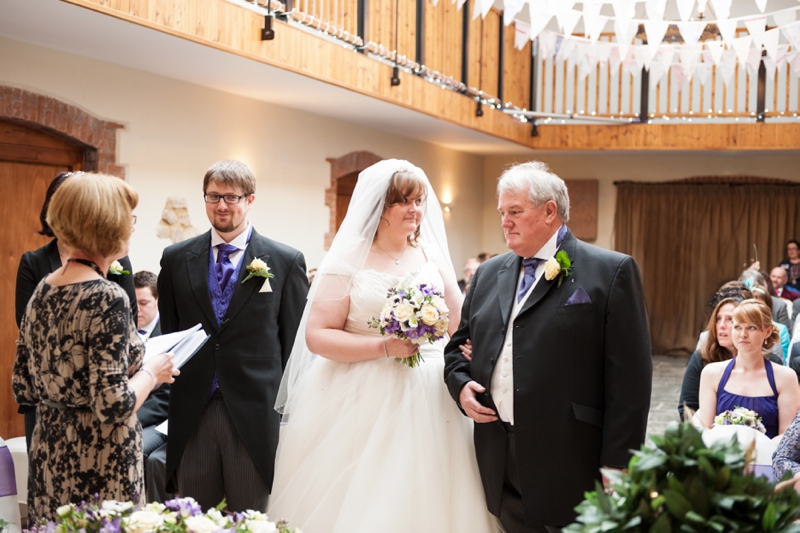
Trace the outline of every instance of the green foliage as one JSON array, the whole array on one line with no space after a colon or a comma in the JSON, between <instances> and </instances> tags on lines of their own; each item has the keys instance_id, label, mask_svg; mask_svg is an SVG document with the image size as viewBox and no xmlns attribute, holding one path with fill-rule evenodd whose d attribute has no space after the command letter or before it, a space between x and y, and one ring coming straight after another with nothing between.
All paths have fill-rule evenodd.
<instances>
[{"instance_id":1,"label":"green foliage","mask_svg":"<svg viewBox=\"0 0 800 533\"><path fill-rule=\"evenodd\" d=\"M5 520L1 518L0 519L0 533L2 533L7 530L10 523Z\"/></svg>"},{"instance_id":2,"label":"green foliage","mask_svg":"<svg viewBox=\"0 0 800 533\"><path fill-rule=\"evenodd\" d=\"M745 453L736 440L706 447L699 431L688 423L671 423L663 436L652 436L652 445L645 445L633 455L627 472L612 474L613 494L606 494L598 483L595 491L586 493L586 498L576 509L579 514L577 522L564 529L564 533L702 533L706 532L777 533L800 533L800 524L793 523L800 518L800 496L791 488L775 493L771 480L745 473L746 462Z\"/></svg>"}]
</instances>

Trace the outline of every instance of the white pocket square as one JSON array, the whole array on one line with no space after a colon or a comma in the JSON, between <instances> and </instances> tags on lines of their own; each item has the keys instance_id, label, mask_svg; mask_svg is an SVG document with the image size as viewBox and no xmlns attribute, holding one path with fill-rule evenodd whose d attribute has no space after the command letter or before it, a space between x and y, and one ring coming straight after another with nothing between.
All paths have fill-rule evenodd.
<instances>
[{"instance_id":1,"label":"white pocket square","mask_svg":"<svg viewBox=\"0 0 800 533\"><path fill-rule=\"evenodd\" d=\"M268 278L264 278L264 282L259 291L259 293L268 293L272 292L272 289Z\"/></svg>"}]
</instances>

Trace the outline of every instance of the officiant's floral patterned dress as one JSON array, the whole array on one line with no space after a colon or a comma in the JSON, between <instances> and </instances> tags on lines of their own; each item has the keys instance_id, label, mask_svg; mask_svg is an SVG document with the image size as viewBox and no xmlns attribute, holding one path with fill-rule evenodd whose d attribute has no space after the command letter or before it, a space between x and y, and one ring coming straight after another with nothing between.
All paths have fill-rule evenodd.
<instances>
[{"instance_id":1,"label":"officiant's floral patterned dress","mask_svg":"<svg viewBox=\"0 0 800 533\"><path fill-rule=\"evenodd\" d=\"M38 404L38 416L29 453L29 525L44 519L54 519L59 506L72 502L77 503L96 494L102 499L130 500L144 494L141 427L134 413L136 397L127 380L141 366L144 350L133 323L128 297L119 285L103 279L60 286L49 285L44 279L37 287L22 319L13 374L13 393L20 404Z\"/></svg>"}]
</instances>

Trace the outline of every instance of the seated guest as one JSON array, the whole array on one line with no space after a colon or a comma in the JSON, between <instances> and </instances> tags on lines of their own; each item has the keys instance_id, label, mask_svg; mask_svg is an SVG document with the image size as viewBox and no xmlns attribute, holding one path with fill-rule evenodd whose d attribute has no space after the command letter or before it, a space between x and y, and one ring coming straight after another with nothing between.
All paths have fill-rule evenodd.
<instances>
[{"instance_id":1,"label":"seated guest","mask_svg":"<svg viewBox=\"0 0 800 533\"><path fill-rule=\"evenodd\" d=\"M701 373L699 400L699 416L703 427L712 427L715 416L739 406L755 411L762 419L768 437L772 438L785 432L797 412L800 399L800 389L796 375L791 369L770 362L767 357L767 350L778 341L778 334L773 325L769 308L760 300L750 299L738 304L733 313L732 339L738 355L729 361L709 363Z\"/></svg>"},{"instance_id":2,"label":"seated guest","mask_svg":"<svg viewBox=\"0 0 800 533\"><path fill-rule=\"evenodd\" d=\"M733 311L740 302L751 297L751 292L742 284L738 282L730 282L723 285L710 303L715 306L707 325L705 337L698 348L689 359L683 380L678 408L680 418L684 419L684 406L696 412L699 408L699 388L701 372L706 365L714 362L727 361L736 356L736 350L731 339Z\"/></svg>"},{"instance_id":3,"label":"seated guest","mask_svg":"<svg viewBox=\"0 0 800 533\"><path fill-rule=\"evenodd\" d=\"M143 437L143 458L145 462L145 476L146 492L148 501L165 501L161 499L166 493L164 484L166 467L166 455L152 455L157 449L166 443L166 435L156 430L156 426L164 422L168 417L169 397L169 385L164 384L150 394L142 406L136 413L142 427ZM158 310L158 299L157 276L149 271L140 271L133 275L138 307L137 327L140 338L146 343L148 339L162 335ZM156 468L164 471L160 476L155 472ZM153 464L149 464L152 456ZM161 480L160 486L156 480Z\"/></svg>"},{"instance_id":4,"label":"seated guest","mask_svg":"<svg viewBox=\"0 0 800 533\"><path fill-rule=\"evenodd\" d=\"M780 297L784 298L793 302L799 298L800 298L800 292L787 286L788 278L787 270L779 266L772 269L770 273L770 279L776 294Z\"/></svg>"},{"instance_id":5,"label":"seated guest","mask_svg":"<svg viewBox=\"0 0 800 533\"><path fill-rule=\"evenodd\" d=\"M765 277L759 271L748 269L741 274L739 280L750 288L761 288L766 292L769 288ZM775 322L782 324L788 328L792 326L786 306L781 302L769 298L770 302L771 314Z\"/></svg>"},{"instance_id":6,"label":"seated guest","mask_svg":"<svg viewBox=\"0 0 800 533\"><path fill-rule=\"evenodd\" d=\"M795 481L794 489L800 492L800 413L798 413L781 439L773 458L773 463L774 481L777 483L787 472L791 472Z\"/></svg>"},{"instance_id":7,"label":"seated guest","mask_svg":"<svg viewBox=\"0 0 800 533\"><path fill-rule=\"evenodd\" d=\"M138 202L138 194L120 178L80 172L64 182L52 197L46 220L58 239L68 250L64 264L38 283L22 318L13 371L12 386L16 401L21 404L37 405L37 416L28 463L37 466L29 477L29 524L55 518L58 507L70 503L78 503L95 495L101 499L131 500L144 492L142 465L142 439L140 426L134 415L152 390L160 383L172 382L177 373L170 354L155 355L143 366L143 345L136 331L128 297L123 289L105 278L112 261L126 254L135 219L132 213Z\"/></svg>"},{"instance_id":8,"label":"seated guest","mask_svg":"<svg viewBox=\"0 0 800 533\"><path fill-rule=\"evenodd\" d=\"M791 338L789 333L789 329L784 325L773 320L774 327L777 328L779 336L779 342L775 345L780 347L780 354L785 364L788 364L789 347ZM768 292L761 288L752 288L753 297L763 302L770 308L774 300Z\"/></svg>"},{"instance_id":9,"label":"seated guest","mask_svg":"<svg viewBox=\"0 0 800 533\"><path fill-rule=\"evenodd\" d=\"M458 286L461 291L462 295L466 295L470 283L477 269L481 262L479 261L477 257L471 257L466 260L463 271L464 275L463 279L458 280Z\"/></svg>"},{"instance_id":10,"label":"seated guest","mask_svg":"<svg viewBox=\"0 0 800 533\"><path fill-rule=\"evenodd\" d=\"M41 226L40 235L52 238L47 244L36 250L27 252L22 255L18 269L16 283L16 296L15 300L17 326L19 326L27 305L34 291L41 279L51 273L62 265L68 256L69 252L66 246L56 238L47 220L48 208L52 197L65 180L76 174L72 172L61 172L54 178L48 187L39 217ZM137 311L133 282L130 274L123 274L119 275L109 274L108 279L117 283L125 290L131 303L132 316L136 317ZM32 434L36 418L36 406L20 406L19 413L25 415L25 432L27 448L30 451ZM127 256L118 259L124 271L133 272L130 261Z\"/></svg>"},{"instance_id":11,"label":"seated guest","mask_svg":"<svg viewBox=\"0 0 800 533\"><path fill-rule=\"evenodd\" d=\"M785 269L787 273L788 280L786 285L795 290L800 291L800 242L794 239L787 241L787 258L780 262L779 266Z\"/></svg>"}]
</instances>

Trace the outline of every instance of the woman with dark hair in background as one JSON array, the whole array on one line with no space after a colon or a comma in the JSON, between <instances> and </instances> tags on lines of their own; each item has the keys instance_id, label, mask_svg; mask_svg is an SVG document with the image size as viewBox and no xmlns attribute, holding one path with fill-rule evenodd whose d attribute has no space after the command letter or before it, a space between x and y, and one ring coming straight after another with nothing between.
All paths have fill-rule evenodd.
<instances>
[{"instance_id":1,"label":"woman with dark hair in background","mask_svg":"<svg viewBox=\"0 0 800 533\"><path fill-rule=\"evenodd\" d=\"M77 172L62 172L57 175L49 185L40 214L41 230L37 233L52 238L50 242L36 250L27 252L22 255L17 273L15 306L17 326L19 326L27 305L37 285L42 279L62 266L69 255L69 251L66 246L57 239L47 221L48 210L52 196L67 179L77 174ZM128 296L131 307L132 315L135 319L138 313L131 263L127 255L118 260L123 270L131 273L118 275L109 273L108 279L117 283L124 289ZM27 448L30 451L32 434L36 419L36 406L21 405L18 412L25 415L25 432Z\"/></svg>"}]
</instances>

